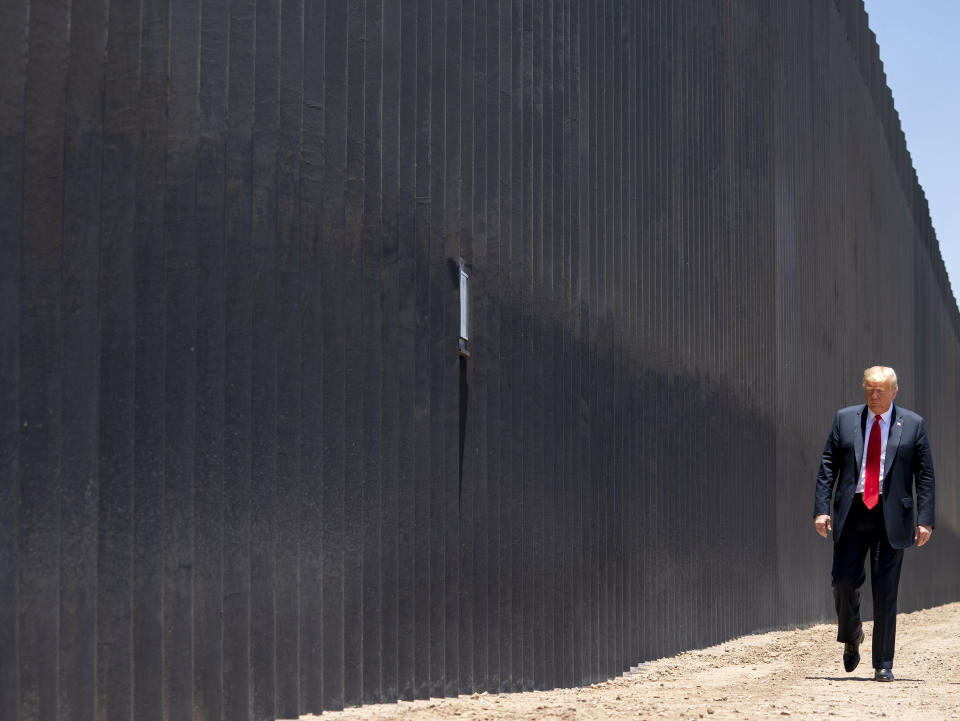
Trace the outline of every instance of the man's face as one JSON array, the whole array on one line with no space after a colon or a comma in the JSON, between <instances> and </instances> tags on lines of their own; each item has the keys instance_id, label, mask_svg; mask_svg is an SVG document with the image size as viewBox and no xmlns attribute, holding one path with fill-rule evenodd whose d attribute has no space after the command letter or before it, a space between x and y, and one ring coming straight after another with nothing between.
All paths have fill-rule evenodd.
<instances>
[{"instance_id":1,"label":"man's face","mask_svg":"<svg viewBox=\"0 0 960 721\"><path fill-rule=\"evenodd\" d=\"M867 381L864 387L866 402L872 415L880 415L886 412L890 407L896 395L896 390L891 389L891 384L885 380L878 380L874 379Z\"/></svg>"}]
</instances>

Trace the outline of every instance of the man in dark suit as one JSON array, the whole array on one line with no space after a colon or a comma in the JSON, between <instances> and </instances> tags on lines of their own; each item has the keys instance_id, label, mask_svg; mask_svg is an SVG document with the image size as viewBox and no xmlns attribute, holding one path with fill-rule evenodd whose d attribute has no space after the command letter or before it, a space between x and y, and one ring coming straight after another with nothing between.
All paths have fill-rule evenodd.
<instances>
[{"instance_id":1,"label":"man in dark suit","mask_svg":"<svg viewBox=\"0 0 960 721\"><path fill-rule=\"evenodd\" d=\"M844 643L843 661L846 672L854 671L860 660L859 647L864 637L860 619L859 588L865 581L864 559L870 558L874 619L872 658L876 681L892 681L899 579L904 549L915 543L922 547L929 539L934 526L935 482L931 451L923 417L892 404L899 388L893 368L877 366L864 370L863 385L867 403L838 410L824 447L815 490L814 524L818 533L826 539L828 531L834 530L832 582L838 621L838 641Z\"/></svg>"}]
</instances>

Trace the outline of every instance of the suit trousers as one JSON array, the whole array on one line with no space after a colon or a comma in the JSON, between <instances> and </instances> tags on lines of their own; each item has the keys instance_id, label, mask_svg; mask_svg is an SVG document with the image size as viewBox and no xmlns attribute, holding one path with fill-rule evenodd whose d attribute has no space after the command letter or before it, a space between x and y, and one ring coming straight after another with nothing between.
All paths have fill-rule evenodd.
<instances>
[{"instance_id":1,"label":"suit trousers","mask_svg":"<svg viewBox=\"0 0 960 721\"><path fill-rule=\"evenodd\" d=\"M898 589L904 549L892 549L887 539L882 509L883 499L872 509L867 509L862 500L862 494L857 494L854 499L841 536L834 545L833 566L831 575L838 622L838 642L856 641L861 630L860 601L859 589L865 581L865 560L869 558L874 614L874 629L872 639L872 659L874 668L892 669L895 643Z\"/></svg>"}]
</instances>

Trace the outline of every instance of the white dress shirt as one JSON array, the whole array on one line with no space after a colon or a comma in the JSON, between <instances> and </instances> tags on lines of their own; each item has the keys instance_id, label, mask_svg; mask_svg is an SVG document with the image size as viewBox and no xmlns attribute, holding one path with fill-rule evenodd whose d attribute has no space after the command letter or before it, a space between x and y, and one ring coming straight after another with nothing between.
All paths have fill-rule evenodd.
<instances>
[{"instance_id":1,"label":"white dress shirt","mask_svg":"<svg viewBox=\"0 0 960 721\"><path fill-rule=\"evenodd\" d=\"M879 481L879 493L882 494L886 451L893 406L892 404L887 411L881 415L880 428L881 449ZM865 411L868 415L864 434L863 455L856 493L864 493L865 477L869 438L876 417L867 407Z\"/></svg>"}]
</instances>

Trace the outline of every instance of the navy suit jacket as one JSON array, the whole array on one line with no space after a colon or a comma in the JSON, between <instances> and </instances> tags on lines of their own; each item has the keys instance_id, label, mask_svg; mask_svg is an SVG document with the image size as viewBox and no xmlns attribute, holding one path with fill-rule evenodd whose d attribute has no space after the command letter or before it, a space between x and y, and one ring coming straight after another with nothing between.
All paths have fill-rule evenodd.
<instances>
[{"instance_id":1,"label":"navy suit jacket","mask_svg":"<svg viewBox=\"0 0 960 721\"><path fill-rule=\"evenodd\" d=\"M915 525L935 526L935 481L931 451L923 418L913 412L893 405L882 480L882 507L888 541L893 548L902 549L914 544ZM830 514L832 501L834 542L839 539L855 496L864 450L864 434L869 413L867 406L863 404L842 409L837 412L823 450L816 486L814 515Z\"/></svg>"}]
</instances>

